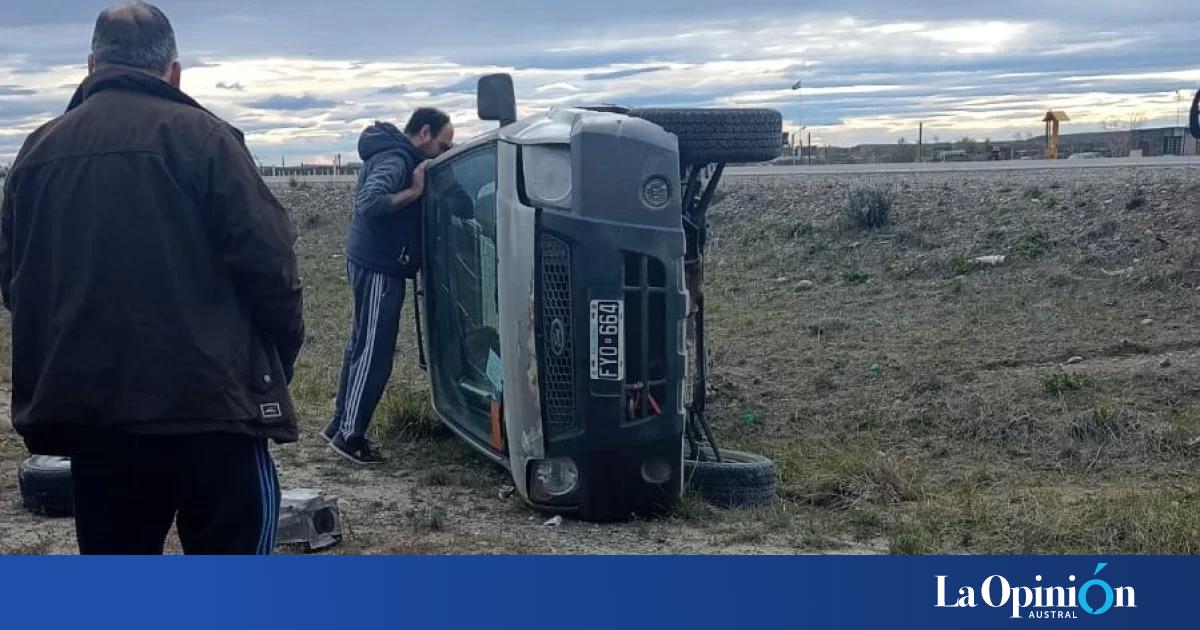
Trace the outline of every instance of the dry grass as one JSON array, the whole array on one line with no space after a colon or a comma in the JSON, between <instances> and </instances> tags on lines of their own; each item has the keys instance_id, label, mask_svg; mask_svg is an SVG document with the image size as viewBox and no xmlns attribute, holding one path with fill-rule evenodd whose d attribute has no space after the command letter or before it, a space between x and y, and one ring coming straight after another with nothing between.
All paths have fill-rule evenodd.
<instances>
[{"instance_id":1,"label":"dry grass","mask_svg":"<svg viewBox=\"0 0 1200 630\"><path fill-rule=\"evenodd\" d=\"M1106 173L1091 171L1007 175L878 175L863 183L847 177L763 178L726 182L724 202L712 212L714 247L708 279L718 431L728 443L773 456L783 471L785 502L844 535L885 538L893 552L1192 552L1199 519L1180 508L1197 500L1179 487L1195 477L1200 393L1189 375L1200 363L1197 304L1200 191L1193 170ZM839 199L861 185L895 192L889 226L870 233L846 232ZM969 261L993 253L1009 255L1005 265L984 268ZM748 409L761 419L753 428L735 421ZM1086 359L1066 372L1061 366L1073 355ZM796 290L799 280L816 282L812 290ZM806 225L799 235L778 226Z\"/></svg>"},{"instance_id":2,"label":"dry grass","mask_svg":"<svg viewBox=\"0 0 1200 630\"><path fill-rule=\"evenodd\" d=\"M406 305L393 385L373 425L392 462L369 472L333 460L314 436L330 416L350 312L343 254L349 189L323 186L284 188L278 192L299 226L309 334L293 388L304 419L304 442L278 451L285 482L329 489L343 498L350 534L336 553L651 553L841 551L1036 553L1195 553L1200 535L1200 494L1193 489L1200 446L1200 310L1200 188L1195 170L1105 171L1011 174L848 176L728 179L714 210L708 291L716 430L725 444L774 457L783 475L783 501L763 511L720 511L690 497L665 519L602 527L570 522L551 530L516 499L496 497L507 475L433 422L423 374L417 367L411 308ZM893 205L887 225L869 231L845 230L844 200L852 186L889 191ZM70 531L56 523L55 538L28 538L18 549L61 549ZM0 530L34 526L14 508L0 504ZM0 466L13 471L21 452L18 441L0 439ZM963 263L994 253L1010 256L999 268ZM0 316L0 351L7 355L7 318Z\"/></svg>"}]
</instances>

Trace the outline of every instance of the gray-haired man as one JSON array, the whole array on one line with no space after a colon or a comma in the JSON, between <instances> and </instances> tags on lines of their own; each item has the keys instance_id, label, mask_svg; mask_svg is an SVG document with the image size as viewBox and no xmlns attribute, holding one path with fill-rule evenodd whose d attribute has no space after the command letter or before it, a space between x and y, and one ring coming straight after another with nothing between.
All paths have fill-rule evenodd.
<instances>
[{"instance_id":1,"label":"gray-haired man","mask_svg":"<svg viewBox=\"0 0 1200 630\"><path fill-rule=\"evenodd\" d=\"M97 20L86 79L75 93L66 113L31 134L6 179L0 226L0 290L13 318L13 424L33 453L71 456L77 537L82 554L160 554L173 522L186 553L268 553L273 549L280 491L267 443L297 440L296 419L287 385L303 340L301 290L293 247L296 235L282 207L263 184L238 132L181 92L174 31L166 17L152 5L131 2L105 10Z\"/></svg>"}]
</instances>

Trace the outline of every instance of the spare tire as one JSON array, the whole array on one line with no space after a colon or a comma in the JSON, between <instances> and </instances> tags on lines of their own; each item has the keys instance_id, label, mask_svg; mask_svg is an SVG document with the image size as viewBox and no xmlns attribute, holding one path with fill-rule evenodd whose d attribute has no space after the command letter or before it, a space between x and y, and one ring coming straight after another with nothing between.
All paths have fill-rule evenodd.
<instances>
[{"instance_id":1,"label":"spare tire","mask_svg":"<svg viewBox=\"0 0 1200 630\"><path fill-rule=\"evenodd\" d=\"M70 459L63 457L35 455L25 460L20 466L18 480L24 506L33 513L51 517L67 517L73 515L73 485L71 475Z\"/></svg>"},{"instance_id":2,"label":"spare tire","mask_svg":"<svg viewBox=\"0 0 1200 630\"><path fill-rule=\"evenodd\" d=\"M711 450L706 450L704 460L685 459L685 479L692 488L708 501L719 507L728 508L749 508L762 507L772 504L776 499L778 487L778 473L775 464L771 460L756 454L720 449L722 461L718 462L713 459Z\"/></svg>"},{"instance_id":3,"label":"spare tire","mask_svg":"<svg viewBox=\"0 0 1200 630\"><path fill-rule=\"evenodd\" d=\"M768 161L780 156L782 145L782 116L779 111L768 109L703 109L645 108L630 110L628 115L649 121L677 136L681 163L688 165L715 163L751 163Z\"/></svg>"}]
</instances>

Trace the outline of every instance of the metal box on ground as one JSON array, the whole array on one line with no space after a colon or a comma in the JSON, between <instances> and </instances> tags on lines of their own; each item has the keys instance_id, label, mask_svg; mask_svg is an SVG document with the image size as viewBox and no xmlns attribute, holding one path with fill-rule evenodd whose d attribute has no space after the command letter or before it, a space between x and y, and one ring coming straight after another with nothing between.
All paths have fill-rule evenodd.
<instances>
[{"instance_id":1,"label":"metal box on ground","mask_svg":"<svg viewBox=\"0 0 1200 630\"><path fill-rule=\"evenodd\" d=\"M303 489L282 491L277 534L277 545L299 547L307 551L320 551L336 545L342 539L341 517L337 499L327 497L317 490Z\"/></svg>"}]
</instances>

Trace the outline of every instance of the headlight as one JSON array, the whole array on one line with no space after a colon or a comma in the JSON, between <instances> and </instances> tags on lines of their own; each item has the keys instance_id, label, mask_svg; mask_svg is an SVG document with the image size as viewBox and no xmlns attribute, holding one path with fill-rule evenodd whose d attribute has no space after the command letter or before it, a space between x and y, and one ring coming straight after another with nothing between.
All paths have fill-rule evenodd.
<instances>
[{"instance_id":1,"label":"headlight","mask_svg":"<svg viewBox=\"0 0 1200 630\"><path fill-rule=\"evenodd\" d=\"M562 497L571 493L578 487L579 473L575 462L569 458L554 459L538 461L534 467L532 483L532 492L535 498L552 499Z\"/></svg>"},{"instance_id":2,"label":"headlight","mask_svg":"<svg viewBox=\"0 0 1200 630\"><path fill-rule=\"evenodd\" d=\"M651 484L660 485L669 481L672 477L672 469L670 464L665 460L658 456L650 458L643 462L641 473L643 480Z\"/></svg>"},{"instance_id":3,"label":"headlight","mask_svg":"<svg viewBox=\"0 0 1200 630\"><path fill-rule=\"evenodd\" d=\"M540 207L550 207L564 209L570 209L572 205L572 169L570 148L566 145L533 145L522 148L523 175L526 195L533 204Z\"/></svg>"}]
</instances>

